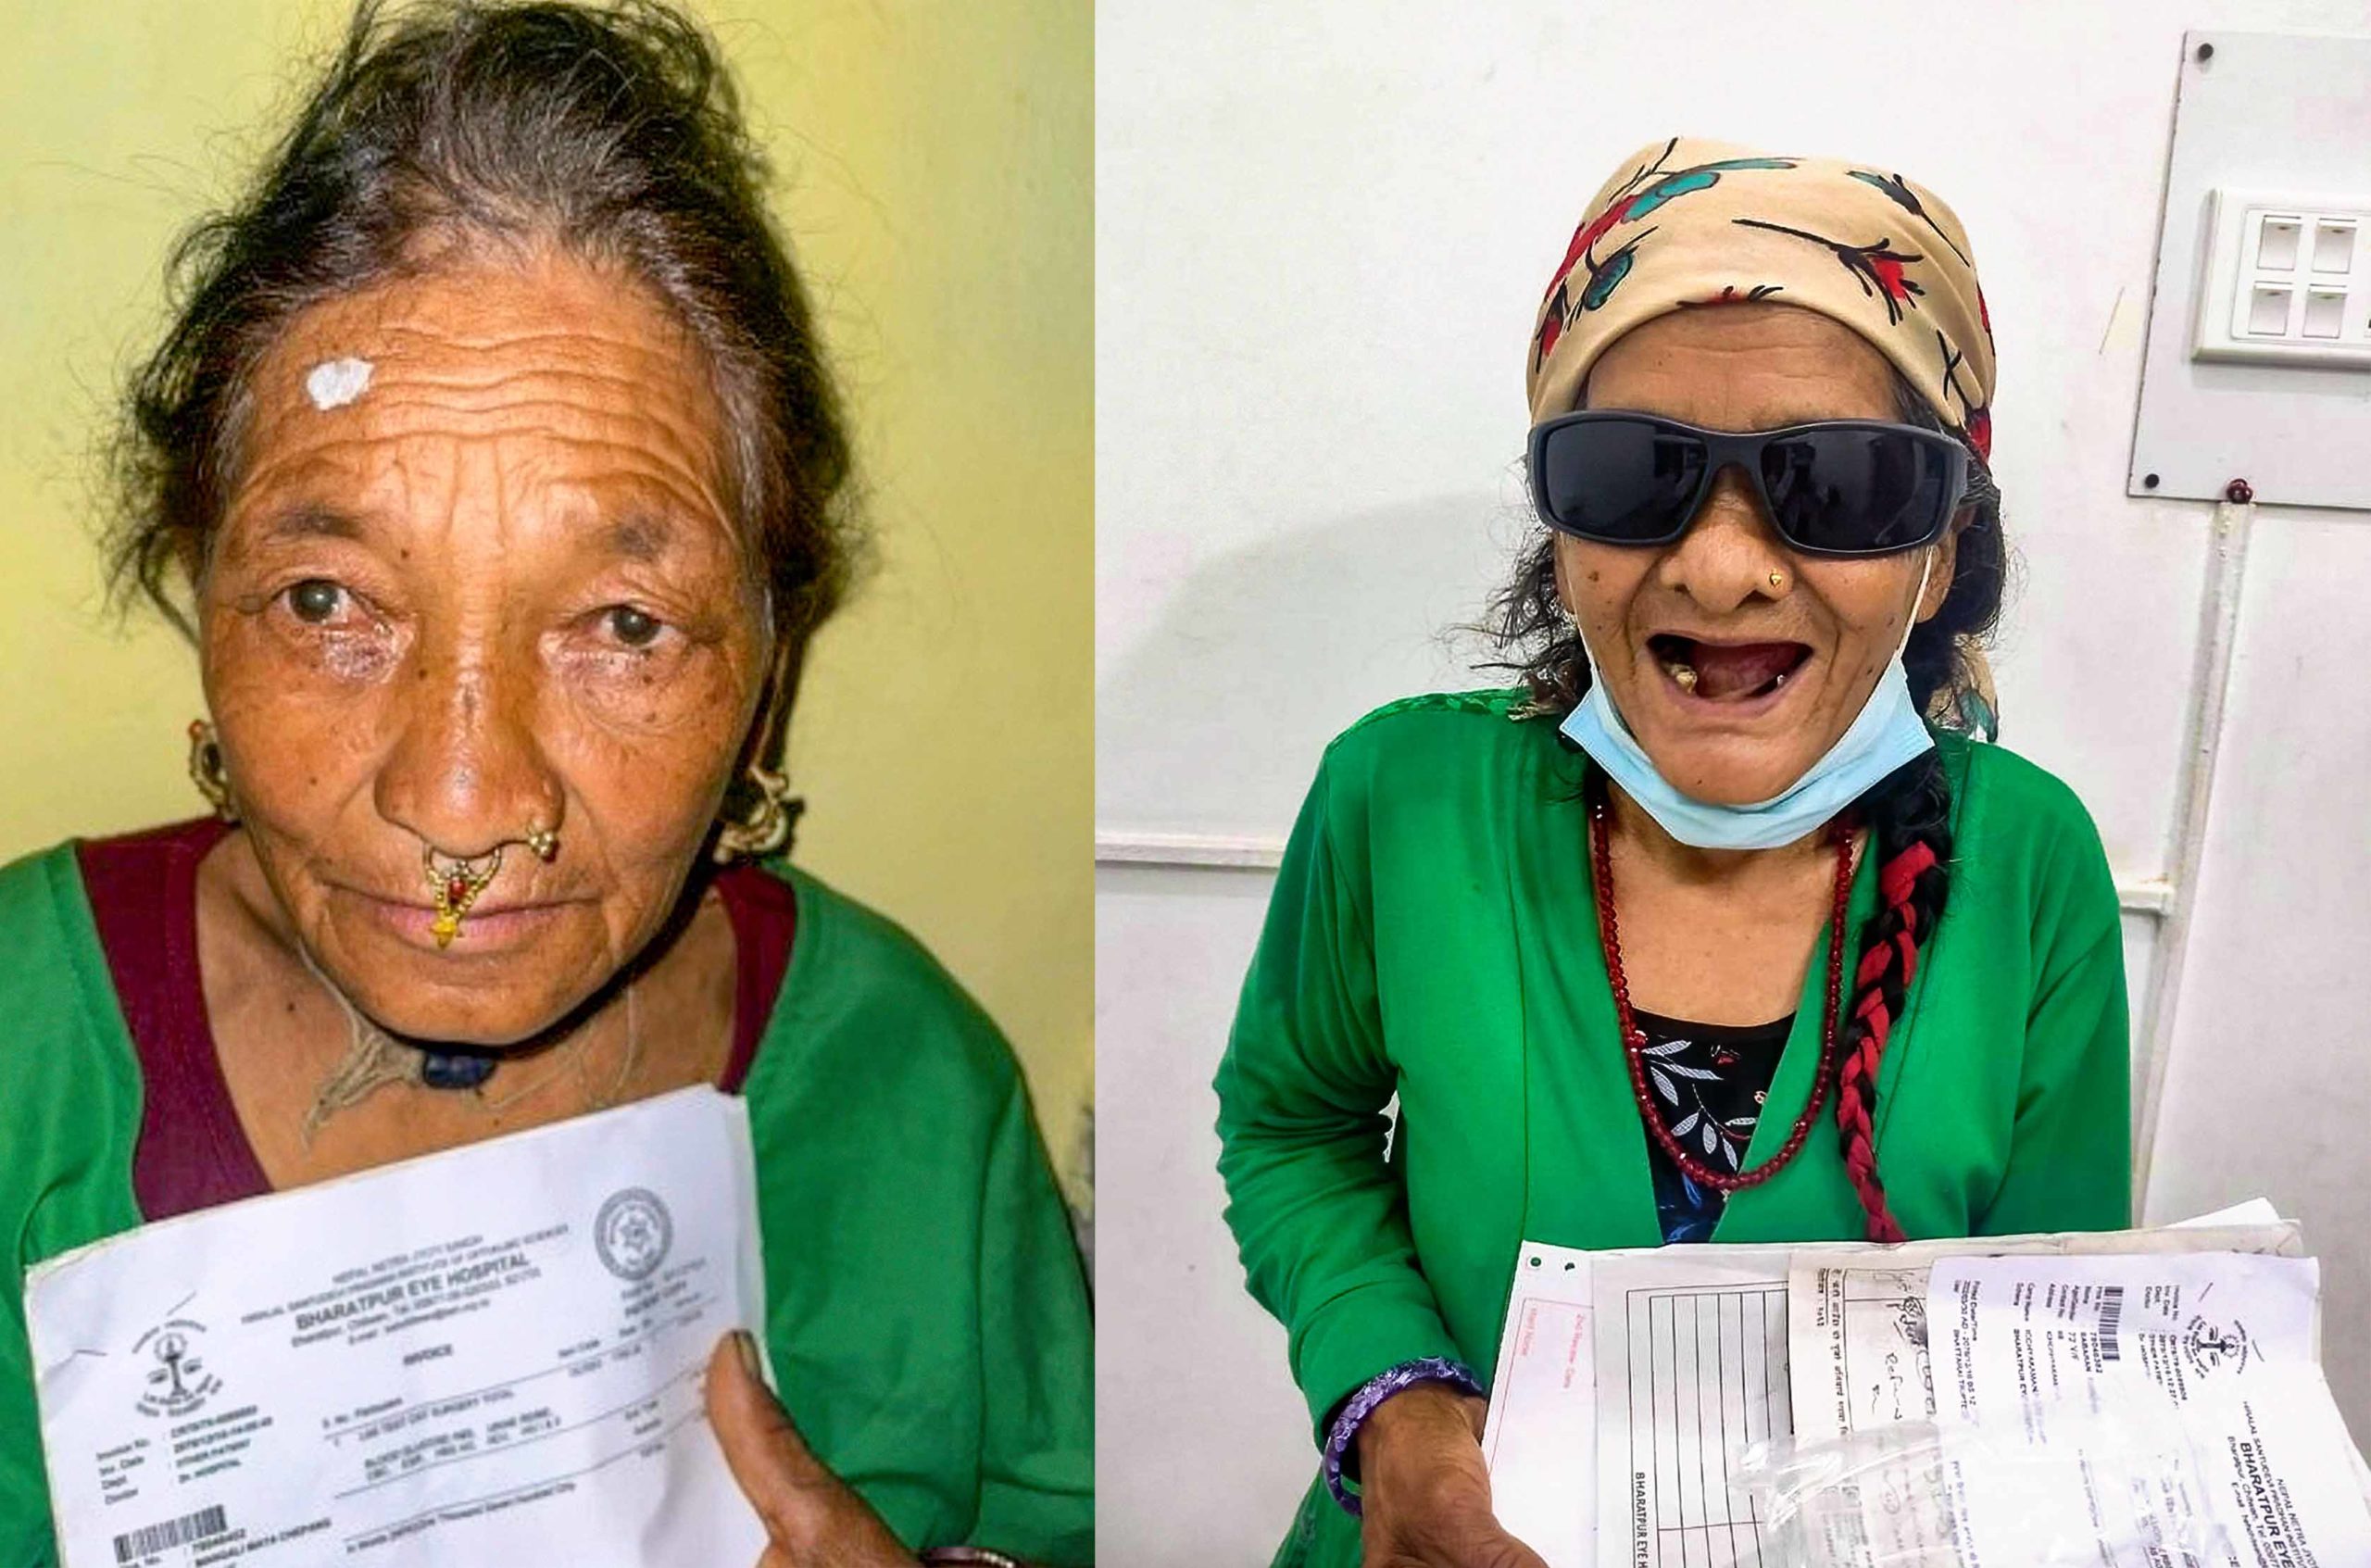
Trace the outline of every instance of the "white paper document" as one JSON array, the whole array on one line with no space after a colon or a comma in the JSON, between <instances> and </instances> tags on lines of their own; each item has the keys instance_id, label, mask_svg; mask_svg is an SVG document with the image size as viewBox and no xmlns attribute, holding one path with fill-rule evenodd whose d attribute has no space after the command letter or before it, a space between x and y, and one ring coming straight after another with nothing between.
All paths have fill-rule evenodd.
<instances>
[{"instance_id":1,"label":"white paper document","mask_svg":"<svg viewBox=\"0 0 2371 1568\"><path fill-rule=\"evenodd\" d=\"M1936 1412L1928 1338L1927 1300L1930 1266L1948 1252L2013 1255L2096 1255L2220 1250L2295 1256L2302 1251L2296 1225L2273 1216L2259 1203L2159 1231L2070 1233L1974 1242L1923 1242L1883 1248L1800 1249L1789 1276L1789 1357L1795 1378L1797 1436L1803 1441L1837 1437L1877 1424L1926 1419Z\"/></svg>"},{"instance_id":2,"label":"white paper document","mask_svg":"<svg viewBox=\"0 0 2371 1568\"><path fill-rule=\"evenodd\" d=\"M1940 1423L1983 1426L1987 1448L1959 1464L1958 1524L1963 1546L1997 1558L2013 1536L2037 1562L2033 1542L2098 1543L2101 1562L2155 1563L2164 1541L2186 1541L2202 1561L2269 1568L2371 1564L2371 1522L2345 1430L2318 1367L2318 1268L2313 1260L2199 1252L2180 1255L1954 1259L1934 1265L1928 1297Z\"/></svg>"},{"instance_id":3,"label":"white paper document","mask_svg":"<svg viewBox=\"0 0 2371 1568\"><path fill-rule=\"evenodd\" d=\"M744 1103L703 1087L324 1184L164 1222L51 1261L31 1272L26 1294L48 1472L65 1568L295 1568L333 1562L395 1568L466 1563L620 1568L646 1563L745 1564L758 1559L765 1536L729 1474L703 1412L701 1374L720 1335L764 1322L754 1175Z\"/></svg>"},{"instance_id":4,"label":"white paper document","mask_svg":"<svg viewBox=\"0 0 2371 1568\"><path fill-rule=\"evenodd\" d=\"M1596 1561L1603 1568L1723 1568L1763 1562L1762 1522L1732 1493L1730 1472L1747 1447L1791 1431L1786 1304L1789 1248L1728 1246L1605 1254L1595 1272L1599 1388L1599 1537Z\"/></svg>"},{"instance_id":5,"label":"white paper document","mask_svg":"<svg viewBox=\"0 0 2371 1568\"><path fill-rule=\"evenodd\" d=\"M1492 1477L1494 1511L1501 1525L1553 1564L1586 1563L1594 1549L1597 1486L1591 1256L1577 1250L1529 1243L1522 1250L1495 1376L1484 1444Z\"/></svg>"},{"instance_id":6,"label":"white paper document","mask_svg":"<svg viewBox=\"0 0 2371 1568\"><path fill-rule=\"evenodd\" d=\"M2122 1386L2151 1383L2177 1405L2218 1384L2245 1378L2268 1361L2315 1363L2319 1265L2312 1260L2203 1252L2186 1255L1959 1258L1935 1264L1928 1287L1927 1313L1942 1363L1938 1406L1945 1412L2005 1413L2025 1403L2060 1399L2079 1385Z\"/></svg>"}]
</instances>

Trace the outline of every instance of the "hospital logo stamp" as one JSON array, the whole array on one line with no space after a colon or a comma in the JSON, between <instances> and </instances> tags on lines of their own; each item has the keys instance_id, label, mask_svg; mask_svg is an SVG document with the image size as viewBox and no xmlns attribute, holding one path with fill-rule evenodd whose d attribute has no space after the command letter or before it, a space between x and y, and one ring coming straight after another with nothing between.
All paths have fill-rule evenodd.
<instances>
[{"instance_id":1,"label":"hospital logo stamp","mask_svg":"<svg viewBox=\"0 0 2371 1568\"><path fill-rule=\"evenodd\" d=\"M220 1378L209 1371L204 1350L205 1325L193 1320L173 1319L147 1332L133 1348L134 1362L144 1368L143 1390L136 1403L144 1415L180 1418L198 1411L221 1386Z\"/></svg>"},{"instance_id":2,"label":"hospital logo stamp","mask_svg":"<svg viewBox=\"0 0 2371 1568\"><path fill-rule=\"evenodd\" d=\"M2235 1323L2227 1328L2200 1316L2193 1316L2183 1336L2182 1346L2194 1374L2202 1378L2227 1365L2236 1373L2245 1370L2254 1348L2242 1328Z\"/></svg>"},{"instance_id":3,"label":"hospital logo stamp","mask_svg":"<svg viewBox=\"0 0 2371 1568\"><path fill-rule=\"evenodd\" d=\"M601 1206L594 1226L594 1241L602 1262L616 1276L630 1283L644 1280L661 1267L671 1247L673 1223L667 1207L658 1196L644 1188L628 1188L614 1194Z\"/></svg>"}]
</instances>

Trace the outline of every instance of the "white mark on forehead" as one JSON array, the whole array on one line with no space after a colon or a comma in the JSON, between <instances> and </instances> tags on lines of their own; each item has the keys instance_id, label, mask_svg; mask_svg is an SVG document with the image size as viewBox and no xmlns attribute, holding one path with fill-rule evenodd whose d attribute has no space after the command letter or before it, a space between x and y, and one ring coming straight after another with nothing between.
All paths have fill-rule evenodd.
<instances>
[{"instance_id":1,"label":"white mark on forehead","mask_svg":"<svg viewBox=\"0 0 2371 1568\"><path fill-rule=\"evenodd\" d=\"M317 409L329 410L352 403L368 388L374 368L370 361L356 358L344 358L317 364L307 376L306 388Z\"/></svg>"}]
</instances>

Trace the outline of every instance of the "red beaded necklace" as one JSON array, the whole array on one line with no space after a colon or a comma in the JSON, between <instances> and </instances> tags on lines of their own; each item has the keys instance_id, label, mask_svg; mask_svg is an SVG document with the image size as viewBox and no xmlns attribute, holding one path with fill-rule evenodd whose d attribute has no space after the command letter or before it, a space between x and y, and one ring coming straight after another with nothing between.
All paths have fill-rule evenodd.
<instances>
[{"instance_id":1,"label":"red beaded necklace","mask_svg":"<svg viewBox=\"0 0 2371 1568\"><path fill-rule=\"evenodd\" d=\"M1601 787L1590 801L1590 828L1594 884L1605 964L1612 987L1634 1097L1650 1134L1690 1181L1726 1193L1765 1183L1800 1152L1825 1102L1835 1072L1842 986L1844 935L1853 867L1852 833L1840 823L1835 831L1837 862L1821 1048L1809 1100L1780 1149L1763 1164L1735 1173L1718 1173L1690 1154L1667 1126L1650 1092L1643 1050L1647 1038L1636 1022L1620 959L1618 927L1612 891L1608 800Z\"/></svg>"}]
</instances>

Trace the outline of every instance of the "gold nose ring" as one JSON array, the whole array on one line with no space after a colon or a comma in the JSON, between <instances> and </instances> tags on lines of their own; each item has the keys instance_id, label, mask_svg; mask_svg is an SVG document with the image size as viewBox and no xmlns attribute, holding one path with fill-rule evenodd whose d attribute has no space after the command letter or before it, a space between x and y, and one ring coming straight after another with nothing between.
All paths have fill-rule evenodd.
<instances>
[{"instance_id":1,"label":"gold nose ring","mask_svg":"<svg viewBox=\"0 0 2371 1568\"><path fill-rule=\"evenodd\" d=\"M440 857L433 846L422 846L423 872L431 887L436 912L431 930L440 949L447 947L458 936L466 914L499 871L503 856L499 847L479 858Z\"/></svg>"},{"instance_id":2,"label":"gold nose ring","mask_svg":"<svg viewBox=\"0 0 2371 1568\"><path fill-rule=\"evenodd\" d=\"M532 853L547 864L556 859L558 847L558 836L556 829L532 825L523 834L523 841Z\"/></svg>"}]
</instances>

